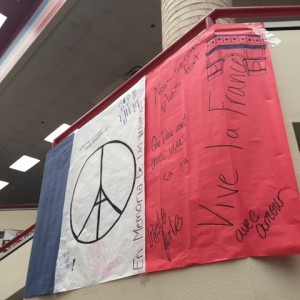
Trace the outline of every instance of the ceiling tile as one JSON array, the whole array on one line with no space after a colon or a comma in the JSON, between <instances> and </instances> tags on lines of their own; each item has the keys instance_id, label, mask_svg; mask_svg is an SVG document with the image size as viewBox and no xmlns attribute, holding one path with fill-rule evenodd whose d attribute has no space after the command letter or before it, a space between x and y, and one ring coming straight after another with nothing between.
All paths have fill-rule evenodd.
<instances>
[{"instance_id":1,"label":"ceiling tile","mask_svg":"<svg viewBox=\"0 0 300 300\"><path fill-rule=\"evenodd\" d=\"M26 145L20 143L15 141L12 141L6 144L6 149L11 150L9 151L21 152L26 153L30 148L30 146Z\"/></svg>"},{"instance_id":2,"label":"ceiling tile","mask_svg":"<svg viewBox=\"0 0 300 300\"><path fill-rule=\"evenodd\" d=\"M98 4L99 1L98 1L92 0L87 0L83 1L78 1L78 2L69 13L68 17L70 25L74 27L78 30L87 30L88 28L87 24L88 22L89 26L93 26L93 24L97 23L100 17L104 15L105 11L104 7ZM110 2L115 2L112 0L110 0ZM99 2L103 2L103 0L102 0Z\"/></svg>"},{"instance_id":3,"label":"ceiling tile","mask_svg":"<svg viewBox=\"0 0 300 300\"><path fill-rule=\"evenodd\" d=\"M67 92L58 104L63 110L69 110L78 114L78 116L81 116L82 115L92 108L92 105L90 101L87 101L90 99L85 99L83 100L73 94Z\"/></svg>"},{"instance_id":4,"label":"ceiling tile","mask_svg":"<svg viewBox=\"0 0 300 300\"><path fill-rule=\"evenodd\" d=\"M72 51L70 54L64 61L61 65L64 69L65 70L72 73L82 77L83 77L90 72L88 71L94 66L95 62L90 56L83 56L80 52L76 51Z\"/></svg>"},{"instance_id":5,"label":"ceiling tile","mask_svg":"<svg viewBox=\"0 0 300 300\"><path fill-rule=\"evenodd\" d=\"M142 20L136 28L137 31L145 38L146 38L158 46L162 47L162 38L161 21L161 17L160 10L159 12L155 12L149 16L149 17Z\"/></svg>"},{"instance_id":6,"label":"ceiling tile","mask_svg":"<svg viewBox=\"0 0 300 300\"><path fill-rule=\"evenodd\" d=\"M13 83L8 84L2 92L0 96L0 103L4 103L5 102L9 104L14 104L18 103L22 101L28 96L29 92L30 91L25 91L22 89L16 88L16 87Z\"/></svg>"},{"instance_id":7,"label":"ceiling tile","mask_svg":"<svg viewBox=\"0 0 300 300\"><path fill-rule=\"evenodd\" d=\"M31 93L30 92L26 98L27 99L23 99L23 103L24 109L31 110L38 114L46 111L51 108L54 104L53 102L46 99L38 95Z\"/></svg>"},{"instance_id":8,"label":"ceiling tile","mask_svg":"<svg viewBox=\"0 0 300 300\"><path fill-rule=\"evenodd\" d=\"M15 151L11 150L6 147L5 148L1 150L1 164L8 168L11 164L15 162L20 156L21 150Z\"/></svg>"},{"instance_id":9,"label":"ceiling tile","mask_svg":"<svg viewBox=\"0 0 300 300\"><path fill-rule=\"evenodd\" d=\"M96 95L104 88L105 88L114 81L117 76L118 75L109 68L111 66L104 66L104 63L102 64L95 63L91 68L88 73L84 76L85 80L94 86L96 90L95 89L95 94L88 98L87 100L90 100Z\"/></svg>"},{"instance_id":10,"label":"ceiling tile","mask_svg":"<svg viewBox=\"0 0 300 300\"><path fill-rule=\"evenodd\" d=\"M16 75L11 83L12 85L13 83L14 88L23 91L30 91L40 84L41 80L41 79L35 76L30 74L24 73L19 72L19 73L17 76Z\"/></svg>"},{"instance_id":11,"label":"ceiling tile","mask_svg":"<svg viewBox=\"0 0 300 300\"><path fill-rule=\"evenodd\" d=\"M140 65L142 66L147 63L153 58L151 56L149 59L149 51L151 51L151 49L158 47L148 40L143 39L138 34L131 38L130 42L122 44L118 49L118 50L122 52L124 56L128 57L128 59L135 61L135 63Z\"/></svg>"},{"instance_id":12,"label":"ceiling tile","mask_svg":"<svg viewBox=\"0 0 300 300\"><path fill-rule=\"evenodd\" d=\"M41 57L37 56L35 56L33 60L32 58L23 68L23 72L24 72L27 74L31 74L39 78L45 78L45 77L55 66L56 65L52 63Z\"/></svg>"},{"instance_id":13,"label":"ceiling tile","mask_svg":"<svg viewBox=\"0 0 300 300\"><path fill-rule=\"evenodd\" d=\"M51 83L44 80L43 80L32 90L31 91L32 93L37 95L50 101L50 102L54 102L61 98L66 92L66 91L59 87ZM54 73L53 72L52 77L56 74ZM58 74L57 75L59 78Z\"/></svg>"},{"instance_id":14,"label":"ceiling tile","mask_svg":"<svg viewBox=\"0 0 300 300\"><path fill-rule=\"evenodd\" d=\"M125 1L123 0L100 0L102 1L97 1L98 5L99 5L104 8L105 8L106 11L108 11L115 5L119 2L121 1Z\"/></svg>"},{"instance_id":15,"label":"ceiling tile","mask_svg":"<svg viewBox=\"0 0 300 300\"><path fill-rule=\"evenodd\" d=\"M106 57L102 57L100 64L103 68L104 72L103 72L100 67L98 71L99 75L97 76L101 77L105 76L105 75L108 69L109 70L115 74L119 76L124 76L131 68L135 66L138 62L134 56L135 55L133 55L129 57L124 54L124 53L117 49L112 49L109 55L114 58L110 60L106 59ZM107 83L111 84L111 80ZM101 75L99 74L102 73Z\"/></svg>"},{"instance_id":16,"label":"ceiling tile","mask_svg":"<svg viewBox=\"0 0 300 300\"><path fill-rule=\"evenodd\" d=\"M27 133L31 138L33 137L38 141L43 140L48 134L48 129L41 124L38 126L35 124L28 124L25 129ZM33 148L33 145L32 146Z\"/></svg>"},{"instance_id":17,"label":"ceiling tile","mask_svg":"<svg viewBox=\"0 0 300 300\"><path fill-rule=\"evenodd\" d=\"M122 84L125 82L124 78L118 77L120 78L118 78L106 88L103 90L93 99L90 101L95 105L96 105L102 101L106 97L116 89Z\"/></svg>"},{"instance_id":18,"label":"ceiling tile","mask_svg":"<svg viewBox=\"0 0 300 300\"><path fill-rule=\"evenodd\" d=\"M50 118L57 120L58 124L58 126L62 124L63 123L71 124L76 121L77 117L78 119L78 114L77 114L74 112L67 110L62 109L59 105L55 104L57 105L53 105L51 109L44 113ZM53 129L53 130L57 128L57 127Z\"/></svg>"},{"instance_id":19,"label":"ceiling tile","mask_svg":"<svg viewBox=\"0 0 300 300\"><path fill-rule=\"evenodd\" d=\"M32 124L35 124L37 126L41 126L45 127L45 131L47 131L47 135L48 135L61 124L60 122L50 116L47 115L46 111L42 111L44 112L40 113L39 118ZM47 110L48 111L50 108ZM55 105L54 103L53 105Z\"/></svg>"},{"instance_id":20,"label":"ceiling tile","mask_svg":"<svg viewBox=\"0 0 300 300\"><path fill-rule=\"evenodd\" d=\"M68 12L67 18L63 19L60 25L60 30L53 33L53 39L63 45L69 48L73 48L82 40L84 36L90 32L94 24L102 17L104 13L104 9L100 6L96 5L94 1L87 0L85 1L78 1L76 5L75 4L69 13Z\"/></svg>"},{"instance_id":21,"label":"ceiling tile","mask_svg":"<svg viewBox=\"0 0 300 300\"><path fill-rule=\"evenodd\" d=\"M72 87L78 83L79 79L78 75L75 74L62 67L58 66L51 72L46 76L45 81L65 91L72 89Z\"/></svg>"},{"instance_id":22,"label":"ceiling tile","mask_svg":"<svg viewBox=\"0 0 300 300\"><path fill-rule=\"evenodd\" d=\"M106 42L98 37L95 33L91 32L84 37L74 50L75 51L76 51L84 58L87 56L95 62L97 62L105 57L111 57L110 52L112 48L113 47Z\"/></svg>"},{"instance_id":23,"label":"ceiling tile","mask_svg":"<svg viewBox=\"0 0 300 300\"><path fill-rule=\"evenodd\" d=\"M52 148L52 147L51 143L49 143L43 140L39 141L41 142L36 143L34 147L30 149L31 150L27 153L33 157L37 158L41 160L45 160L47 152Z\"/></svg>"},{"instance_id":24,"label":"ceiling tile","mask_svg":"<svg viewBox=\"0 0 300 300\"><path fill-rule=\"evenodd\" d=\"M69 90L69 92L74 94L78 96L78 97L87 101L88 101L93 98L99 93L99 88L85 80L81 79Z\"/></svg>"},{"instance_id":25,"label":"ceiling tile","mask_svg":"<svg viewBox=\"0 0 300 300\"><path fill-rule=\"evenodd\" d=\"M107 43L114 47L121 47L123 43L128 43L133 34L132 30L126 26L115 17L108 13L101 18L100 19L92 29L92 33L96 35L99 38L103 40Z\"/></svg>"},{"instance_id":26,"label":"ceiling tile","mask_svg":"<svg viewBox=\"0 0 300 300\"><path fill-rule=\"evenodd\" d=\"M71 48L64 45L52 39L47 39L38 50L36 55L55 65L57 65L70 53L71 49Z\"/></svg>"},{"instance_id":27,"label":"ceiling tile","mask_svg":"<svg viewBox=\"0 0 300 300\"><path fill-rule=\"evenodd\" d=\"M28 123L30 124L35 121L38 117L38 113L29 107L26 106L26 103L22 105L18 105L17 109L10 114L14 117L15 117L15 121L17 125L19 123L21 128L24 127L24 124Z\"/></svg>"},{"instance_id":28,"label":"ceiling tile","mask_svg":"<svg viewBox=\"0 0 300 300\"><path fill-rule=\"evenodd\" d=\"M130 28L134 30L138 27L141 22L146 19L152 14L153 14L155 10L154 7L148 3L152 1L144 0L128 0L124 1L120 1L115 5L111 8L110 13L117 19L121 22L125 24Z\"/></svg>"},{"instance_id":29,"label":"ceiling tile","mask_svg":"<svg viewBox=\"0 0 300 300\"><path fill-rule=\"evenodd\" d=\"M0 149L0 151L6 147L6 143L7 145L11 140L12 142L12 139L4 138L5 137L1 138ZM0 162L1 164L1 159Z\"/></svg>"},{"instance_id":30,"label":"ceiling tile","mask_svg":"<svg viewBox=\"0 0 300 300\"><path fill-rule=\"evenodd\" d=\"M26 145L28 145L30 147L34 147L35 144L40 142L41 141L41 137L39 136L34 136L30 133L28 132L26 128L23 129L25 130L17 135L19 136L16 136L16 140L20 143Z\"/></svg>"}]
</instances>

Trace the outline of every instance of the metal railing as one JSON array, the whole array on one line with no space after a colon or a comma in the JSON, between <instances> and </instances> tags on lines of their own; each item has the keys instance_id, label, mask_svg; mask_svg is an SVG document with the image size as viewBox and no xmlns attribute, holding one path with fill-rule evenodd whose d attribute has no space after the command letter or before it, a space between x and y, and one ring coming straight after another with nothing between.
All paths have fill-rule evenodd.
<instances>
[{"instance_id":1,"label":"metal railing","mask_svg":"<svg viewBox=\"0 0 300 300\"><path fill-rule=\"evenodd\" d=\"M35 224L25 230L13 239L8 242L1 247L0 248L0 261L7 256L27 242L33 238L35 228Z\"/></svg>"}]
</instances>

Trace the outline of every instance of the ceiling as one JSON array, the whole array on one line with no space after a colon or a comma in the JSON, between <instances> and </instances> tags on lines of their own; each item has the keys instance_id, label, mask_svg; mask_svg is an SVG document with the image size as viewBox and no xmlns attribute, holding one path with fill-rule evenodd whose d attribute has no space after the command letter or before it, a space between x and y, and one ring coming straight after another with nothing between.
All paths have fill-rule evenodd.
<instances>
[{"instance_id":1,"label":"ceiling","mask_svg":"<svg viewBox=\"0 0 300 300\"><path fill-rule=\"evenodd\" d=\"M136 67L143 66L161 51L161 25L160 0L96 0L75 1L69 0L73 3L62 19L37 49L31 50L31 57L22 60L22 68L15 74L10 74L9 78L0 83L0 180L6 181L10 184L0 191L0 205L7 205L11 206L38 203L41 182L46 153L52 146L44 140L46 136L63 123L71 124L127 79L131 70ZM25 173L13 170L8 167L24 154L40 159L39 163ZM234 6L259 5L275 5L300 4L300 1L274 0L264 1L234 0Z\"/></svg>"}]
</instances>

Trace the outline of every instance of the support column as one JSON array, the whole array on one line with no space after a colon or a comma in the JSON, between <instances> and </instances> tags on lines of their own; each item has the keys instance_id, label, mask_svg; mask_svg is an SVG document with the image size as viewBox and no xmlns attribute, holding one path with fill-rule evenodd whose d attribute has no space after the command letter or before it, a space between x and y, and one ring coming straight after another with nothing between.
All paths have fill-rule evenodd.
<instances>
[{"instance_id":1,"label":"support column","mask_svg":"<svg viewBox=\"0 0 300 300\"><path fill-rule=\"evenodd\" d=\"M232 0L161 0L162 20L162 29L163 49L167 48L171 44L175 41L196 23L202 18L208 14L212 9L222 7L228 7L232 6ZM222 22L232 22L232 20L226 20L222 20Z\"/></svg>"}]
</instances>

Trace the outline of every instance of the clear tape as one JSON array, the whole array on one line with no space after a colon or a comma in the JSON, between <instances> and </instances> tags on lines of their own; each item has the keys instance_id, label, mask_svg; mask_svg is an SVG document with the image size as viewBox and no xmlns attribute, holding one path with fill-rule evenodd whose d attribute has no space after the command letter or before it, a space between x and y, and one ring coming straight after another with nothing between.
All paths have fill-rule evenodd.
<instances>
[{"instance_id":1,"label":"clear tape","mask_svg":"<svg viewBox=\"0 0 300 300\"><path fill-rule=\"evenodd\" d=\"M246 25L250 28L257 34L264 37L270 46L273 47L277 46L283 41L279 39L279 38L275 36L275 34L267 30L263 27L263 23L246 23Z\"/></svg>"},{"instance_id":2,"label":"clear tape","mask_svg":"<svg viewBox=\"0 0 300 300\"><path fill-rule=\"evenodd\" d=\"M281 40L272 33L268 31L265 29L264 28L265 32L265 35L268 42L270 46L274 47L278 45L283 41Z\"/></svg>"}]
</instances>

